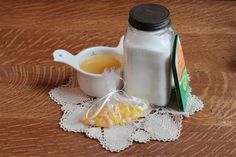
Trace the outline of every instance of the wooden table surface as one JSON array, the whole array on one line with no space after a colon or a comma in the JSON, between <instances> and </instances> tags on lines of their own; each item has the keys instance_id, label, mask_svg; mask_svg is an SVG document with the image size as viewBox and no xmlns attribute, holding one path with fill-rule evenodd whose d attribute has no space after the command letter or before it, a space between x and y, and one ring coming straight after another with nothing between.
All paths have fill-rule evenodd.
<instances>
[{"instance_id":1,"label":"wooden table surface","mask_svg":"<svg viewBox=\"0 0 236 157\"><path fill-rule=\"evenodd\" d=\"M132 156L232 156L236 156L236 1L191 1L187 0L169 1L156 1L169 8L174 28L180 35L189 72L191 76L191 85L194 93L204 101L205 107L202 111L189 118L184 120L181 137L175 142L165 142L152 141L145 144L135 144L128 149L119 153L112 153L103 149L97 140L90 139L83 134L66 132L59 128L58 122L62 114L59 107L48 96L49 90L66 82L73 71L69 66L53 62L52 53L55 49L62 48L70 51L75 54L81 50L88 47L98 45L115 46L127 27L128 13L131 7L142 2L138 1L91 1L87 0L75 1L49 1L45 0L36 2L24 0L0 0L0 7L0 156Z\"/></svg>"}]
</instances>

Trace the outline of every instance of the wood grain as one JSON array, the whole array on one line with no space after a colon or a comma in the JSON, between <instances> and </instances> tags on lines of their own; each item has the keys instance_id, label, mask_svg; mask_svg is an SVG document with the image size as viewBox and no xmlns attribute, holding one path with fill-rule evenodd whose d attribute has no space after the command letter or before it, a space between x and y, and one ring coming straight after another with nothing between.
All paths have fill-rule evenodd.
<instances>
[{"instance_id":1,"label":"wood grain","mask_svg":"<svg viewBox=\"0 0 236 157\"><path fill-rule=\"evenodd\" d=\"M16 1L12 0L5 1L1 0L0 5L0 156L221 156L236 156L236 25L236 1L190 1L186 0L168 1L124 1L91 1L87 0L75 1L62 1L46 0L36 1L20 0ZM65 65L53 62L52 57L53 50L60 48L66 49L76 54L81 50L90 46L100 45L115 46L126 29L129 9L133 6L145 2L159 2L170 9L172 21L174 28L180 35L189 72L191 76L191 84L194 94L198 95L205 103L204 110L189 118L184 120L182 135L178 141L165 143L154 141L144 144L135 144L128 149L119 153L111 153L104 150L96 140L91 140L82 134L65 132L59 128L58 122L62 114L59 107L48 98L48 91L52 88L66 82L75 71Z\"/></svg>"}]
</instances>

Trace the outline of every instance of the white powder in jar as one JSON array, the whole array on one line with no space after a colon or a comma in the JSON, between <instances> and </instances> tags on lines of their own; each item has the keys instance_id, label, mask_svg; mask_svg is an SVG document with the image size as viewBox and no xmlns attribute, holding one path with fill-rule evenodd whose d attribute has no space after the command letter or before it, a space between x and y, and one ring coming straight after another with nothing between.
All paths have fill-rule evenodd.
<instances>
[{"instance_id":1,"label":"white powder in jar","mask_svg":"<svg viewBox=\"0 0 236 157\"><path fill-rule=\"evenodd\" d=\"M140 31L133 28L130 25L125 37L124 46L124 77L127 85L126 88L126 92L130 95L145 99L151 103L159 106L163 106L167 105L170 97L171 85L171 58L172 44L174 33L171 27L168 27L159 31L153 32Z\"/></svg>"}]
</instances>

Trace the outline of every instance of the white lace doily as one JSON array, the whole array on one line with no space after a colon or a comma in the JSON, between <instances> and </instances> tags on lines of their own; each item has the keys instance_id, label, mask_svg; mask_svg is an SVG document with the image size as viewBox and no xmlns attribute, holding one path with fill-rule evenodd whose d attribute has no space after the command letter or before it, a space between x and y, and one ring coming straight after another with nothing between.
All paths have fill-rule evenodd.
<instances>
[{"instance_id":1,"label":"white lace doily","mask_svg":"<svg viewBox=\"0 0 236 157\"><path fill-rule=\"evenodd\" d=\"M63 115L59 123L61 128L66 131L85 133L89 138L96 139L100 142L103 148L112 152L118 152L127 148L133 144L133 142L146 143L151 140L155 140L167 142L176 140L180 136L182 125L183 116L187 117L202 109L203 107L203 102L196 96L189 93L187 108L187 112L185 114L165 108L155 108L142 119L135 123L129 124L122 126L116 126L109 128L104 128L87 126L80 122L80 118L85 111L87 111L90 106L89 102L94 99L84 94L79 88L76 82L76 78L71 77L68 83L66 84L51 90L49 93L50 98L56 102L56 103L61 105L61 110L63 111Z\"/></svg>"}]
</instances>

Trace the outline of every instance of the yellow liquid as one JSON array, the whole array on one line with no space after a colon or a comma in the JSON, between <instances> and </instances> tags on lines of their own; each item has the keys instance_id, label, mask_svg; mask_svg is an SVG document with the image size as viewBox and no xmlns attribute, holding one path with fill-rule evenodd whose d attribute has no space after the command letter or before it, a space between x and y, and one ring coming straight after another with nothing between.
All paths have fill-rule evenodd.
<instances>
[{"instance_id":1,"label":"yellow liquid","mask_svg":"<svg viewBox=\"0 0 236 157\"><path fill-rule=\"evenodd\" d=\"M107 55L95 55L86 59L81 63L80 68L81 69L87 72L95 74L102 74L106 68L108 70L114 69L117 69L121 67L121 63L118 60L111 56Z\"/></svg>"}]
</instances>

